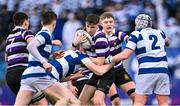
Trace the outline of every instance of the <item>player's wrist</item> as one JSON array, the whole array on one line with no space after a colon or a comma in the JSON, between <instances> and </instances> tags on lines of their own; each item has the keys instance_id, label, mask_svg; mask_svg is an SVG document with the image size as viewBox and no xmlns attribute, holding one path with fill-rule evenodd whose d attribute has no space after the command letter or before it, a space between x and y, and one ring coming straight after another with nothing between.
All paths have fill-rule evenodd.
<instances>
[{"instance_id":1,"label":"player's wrist","mask_svg":"<svg viewBox=\"0 0 180 106\"><path fill-rule=\"evenodd\" d=\"M107 57L106 60L107 63L112 63L112 55L111 55Z\"/></svg>"},{"instance_id":2,"label":"player's wrist","mask_svg":"<svg viewBox=\"0 0 180 106\"><path fill-rule=\"evenodd\" d=\"M72 47L76 47L75 48L79 46L77 45L79 44L72 42Z\"/></svg>"}]
</instances>

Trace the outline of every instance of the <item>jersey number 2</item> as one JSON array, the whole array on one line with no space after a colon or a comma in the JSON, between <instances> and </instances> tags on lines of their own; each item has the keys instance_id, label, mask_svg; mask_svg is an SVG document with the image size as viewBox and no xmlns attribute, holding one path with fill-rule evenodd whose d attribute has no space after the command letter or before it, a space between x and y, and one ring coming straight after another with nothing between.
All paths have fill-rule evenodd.
<instances>
[{"instance_id":1,"label":"jersey number 2","mask_svg":"<svg viewBox=\"0 0 180 106\"><path fill-rule=\"evenodd\" d=\"M158 38L154 35L150 35L149 38L151 40L153 40L152 46L152 50L160 49L160 46L157 46L156 44L158 40Z\"/></svg>"}]
</instances>

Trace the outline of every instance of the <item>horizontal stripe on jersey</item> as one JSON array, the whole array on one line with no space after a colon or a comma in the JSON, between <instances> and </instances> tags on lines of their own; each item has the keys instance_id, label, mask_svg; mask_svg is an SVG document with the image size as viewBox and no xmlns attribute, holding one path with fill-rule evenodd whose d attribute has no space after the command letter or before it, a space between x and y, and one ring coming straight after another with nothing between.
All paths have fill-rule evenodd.
<instances>
[{"instance_id":1,"label":"horizontal stripe on jersey","mask_svg":"<svg viewBox=\"0 0 180 106\"><path fill-rule=\"evenodd\" d=\"M27 45L27 41L26 40L31 37L34 37L34 35L31 31L27 31L21 27L15 27L11 32L7 38L6 41L6 51L8 62L8 68L11 68L19 66L27 66L28 64L28 55L29 53L27 49L26 50ZM19 55L20 54L22 55Z\"/></svg>"}]
</instances>

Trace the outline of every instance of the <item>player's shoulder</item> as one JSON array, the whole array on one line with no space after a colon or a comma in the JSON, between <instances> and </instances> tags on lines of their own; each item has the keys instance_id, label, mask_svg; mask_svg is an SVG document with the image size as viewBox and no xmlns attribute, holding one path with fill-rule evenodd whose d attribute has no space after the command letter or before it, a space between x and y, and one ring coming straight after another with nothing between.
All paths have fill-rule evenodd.
<instances>
[{"instance_id":1,"label":"player's shoulder","mask_svg":"<svg viewBox=\"0 0 180 106\"><path fill-rule=\"evenodd\" d=\"M132 32L131 31L130 36L134 36L138 37L140 33L140 31L136 30Z\"/></svg>"},{"instance_id":2,"label":"player's shoulder","mask_svg":"<svg viewBox=\"0 0 180 106\"><path fill-rule=\"evenodd\" d=\"M106 38L106 37L105 33L99 30L100 31L98 31L93 35L92 40L95 41L98 39L102 38Z\"/></svg>"}]
</instances>

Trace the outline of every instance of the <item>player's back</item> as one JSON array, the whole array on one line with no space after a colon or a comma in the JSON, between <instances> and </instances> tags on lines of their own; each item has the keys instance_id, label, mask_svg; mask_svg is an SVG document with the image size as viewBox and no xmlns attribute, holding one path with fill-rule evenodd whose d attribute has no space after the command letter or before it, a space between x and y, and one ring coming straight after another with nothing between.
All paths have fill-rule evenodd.
<instances>
[{"instance_id":1,"label":"player's back","mask_svg":"<svg viewBox=\"0 0 180 106\"><path fill-rule=\"evenodd\" d=\"M52 74L58 79L63 77L68 76L76 71L81 67L82 67L81 65L86 62L87 56L80 53L81 52L77 52L70 50L67 51L66 50L64 56L58 59L54 60L49 63L51 63L53 67Z\"/></svg>"},{"instance_id":2,"label":"player's back","mask_svg":"<svg viewBox=\"0 0 180 106\"><path fill-rule=\"evenodd\" d=\"M150 28L146 28L141 30L132 32L130 36L130 42L132 42L137 45L136 46L135 52L139 63L139 74L148 73L158 72L163 73L168 73L167 64L167 60L165 48L165 39L166 37L163 31Z\"/></svg>"},{"instance_id":3,"label":"player's back","mask_svg":"<svg viewBox=\"0 0 180 106\"><path fill-rule=\"evenodd\" d=\"M161 57L166 55L165 48L164 49L165 45L165 37L164 33L160 30L158 30L150 28L145 28L147 29L142 29L137 36L138 40L137 45L136 55L137 53L138 57L148 56L157 57Z\"/></svg>"},{"instance_id":4,"label":"player's back","mask_svg":"<svg viewBox=\"0 0 180 106\"><path fill-rule=\"evenodd\" d=\"M33 37L33 36L32 32L28 31L27 31L21 27L15 27L9 35L6 40L6 50L8 61L8 68L14 68L12 67L22 66L27 67L28 63L28 53L29 53L27 49L26 50L27 44L26 39L30 38L28 37Z\"/></svg>"}]
</instances>

